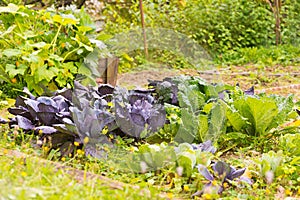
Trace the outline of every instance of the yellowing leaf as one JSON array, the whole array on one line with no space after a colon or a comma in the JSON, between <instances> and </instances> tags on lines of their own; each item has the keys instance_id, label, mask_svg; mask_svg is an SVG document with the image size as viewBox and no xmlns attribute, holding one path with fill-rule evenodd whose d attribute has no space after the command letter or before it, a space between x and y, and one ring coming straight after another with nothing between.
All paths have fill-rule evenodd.
<instances>
[{"instance_id":1,"label":"yellowing leaf","mask_svg":"<svg viewBox=\"0 0 300 200\"><path fill-rule=\"evenodd\" d=\"M84 33L85 32L93 30L91 27L87 26L79 26L78 29L79 31Z\"/></svg>"},{"instance_id":2,"label":"yellowing leaf","mask_svg":"<svg viewBox=\"0 0 300 200\"><path fill-rule=\"evenodd\" d=\"M300 126L300 120L295 120L297 121L292 122L289 126Z\"/></svg>"},{"instance_id":3,"label":"yellowing leaf","mask_svg":"<svg viewBox=\"0 0 300 200\"><path fill-rule=\"evenodd\" d=\"M62 17L59 15L54 15L52 19L54 22L62 23Z\"/></svg>"},{"instance_id":4,"label":"yellowing leaf","mask_svg":"<svg viewBox=\"0 0 300 200\"><path fill-rule=\"evenodd\" d=\"M135 61L134 60L133 58L128 55L129 54L124 53L122 56L123 58L131 62Z\"/></svg>"}]
</instances>

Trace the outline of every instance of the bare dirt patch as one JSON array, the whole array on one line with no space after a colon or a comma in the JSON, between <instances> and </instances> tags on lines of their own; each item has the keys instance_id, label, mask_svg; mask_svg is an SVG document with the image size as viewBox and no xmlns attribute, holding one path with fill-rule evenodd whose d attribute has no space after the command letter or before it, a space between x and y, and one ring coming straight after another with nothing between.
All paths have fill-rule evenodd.
<instances>
[{"instance_id":1,"label":"bare dirt patch","mask_svg":"<svg viewBox=\"0 0 300 200\"><path fill-rule=\"evenodd\" d=\"M247 66L230 66L230 67L215 69L207 71L200 71L193 69L181 69L179 70L163 68L156 68L137 71L128 73L119 74L117 84L124 87L131 88L142 88L147 86L149 80L161 80L167 77L171 77L181 75L199 76L207 80L214 82L221 82L232 85L239 83L243 90L254 86L257 92L265 92L268 94L277 94L285 96L289 94L294 94L296 99L300 99L300 73L299 66L277 66L269 67Z\"/></svg>"}]
</instances>

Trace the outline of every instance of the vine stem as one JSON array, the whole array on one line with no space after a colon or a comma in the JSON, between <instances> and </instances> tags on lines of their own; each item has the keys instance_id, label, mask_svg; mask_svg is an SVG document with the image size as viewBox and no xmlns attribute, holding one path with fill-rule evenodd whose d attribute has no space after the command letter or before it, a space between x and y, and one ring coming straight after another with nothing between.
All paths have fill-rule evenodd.
<instances>
[{"instance_id":1,"label":"vine stem","mask_svg":"<svg viewBox=\"0 0 300 200\"><path fill-rule=\"evenodd\" d=\"M59 27L57 32L55 36L51 42L51 44L53 47L53 53L54 51L55 46L57 39L58 35L62 27L62 23Z\"/></svg>"},{"instance_id":2,"label":"vine stem","mask_svg":"<svg viewBox=\"0 0 300 200\"><path fill-rule=\"evenodd\" d=\"M66 59L66 57L67 59L69 55L70 55L81 48L82 47L77 47L79 48L76 48L71 51L67 53L63 59L62 64Z\"/></svg>"}]
</instances>

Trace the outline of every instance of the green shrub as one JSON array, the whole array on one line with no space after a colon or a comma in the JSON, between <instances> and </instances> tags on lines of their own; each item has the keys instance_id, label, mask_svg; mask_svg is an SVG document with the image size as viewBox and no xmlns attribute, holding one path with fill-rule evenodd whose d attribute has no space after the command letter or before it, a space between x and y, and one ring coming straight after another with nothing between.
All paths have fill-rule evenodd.
<instances>
[{"instance_id":1,"label":"green shrub","mask_svg":"<svg viewBox=\"0 0 300 200\"><path fill-rule=\"evenodd\" d=\"M48 90L52 90L66 86L71 86L75 77L80 69L86 55L94 50L94 45L89 38L94 32L94 28L90 17L85 13L83 9L72 11L71 9L63 11L57 11L51 9L36 11L23 6L18 6L10 4L6 7L0 7L0 18L1 22L0 29L0 79L5 82L25 86L38 94L40 94Z\"/></svg>"},{"instance_id":2,"label":"green shrub","mask_svg":"<svg viewBox=\"0 0 300 200\"><path fill-rule=\"evenodd\" d=\"M208 1L200 0L195 1L189 1L186 10L185 8L186 17L186 21L184 24L188 23L185 29L187 33L192 34L197 41L202 44L212 52L225 52L232 49L236 49L240 48L274 44L273 18L272 13L268 11L266 4L245 0L227 0L223 1L219 0L212 0Z\"/></svg>"},{"instance_id":3,"label":"green shrub","mask_svg":"<svg viewBox=\"0 0 300 200\"><path fill-rule=\"evenodd\" d=\"M287 0L289 1L284 1L284 3L281 9L282 22L281 23L281 29L282 43L284 44L299 45L300 43L300 17L299 13L300 7L300 2L296 0Z\"/></svg>"}]
</instances>

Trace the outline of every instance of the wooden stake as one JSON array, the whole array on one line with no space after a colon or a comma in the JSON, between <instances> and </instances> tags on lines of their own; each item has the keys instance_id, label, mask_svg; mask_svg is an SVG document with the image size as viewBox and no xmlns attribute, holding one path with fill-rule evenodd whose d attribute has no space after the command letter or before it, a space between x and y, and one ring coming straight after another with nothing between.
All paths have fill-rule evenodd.
<instances>
[{"instance_id":1,"label":"wooden stake","mask_svg":"<svg viewBox=\"0 0 300 200\"><path fill-rule=\"evenodd\" d=\"M140 9L141 19L143 34L144 46L144 51L146 59L148 58L148 48L146 36L145 23L144 16L143 7L142 0L139 0L139 5Z\"/></svg>"},{"instance_id":2,"label":"wooden stake","mask_svg":"<svg viewBox=\"0 0 300 200\"><path fill-rule=\"evenodd\" d=\"M281 24L280 17L281 1L282 0L275 0L274 3L274 7L270 0L266 0L266 1L269 5L271 10L273 13L275 20L275 29L276 41L276 45L279 45L281 42L281 32L280 28Z\"/></svg>"},{"instance_id":3,"label":"wooden stake","mask_svg":"<svg viewBox=\"0 0 300 200\"><path fill-rule=\"evenodd\" d=\"M281 29L280 25L281 27L280 14L281 4L281 0L275 0L275 15L276 23L275 27L276 37L276 45L279 45L281 42Z\"/></svg>"}]
</instances>

